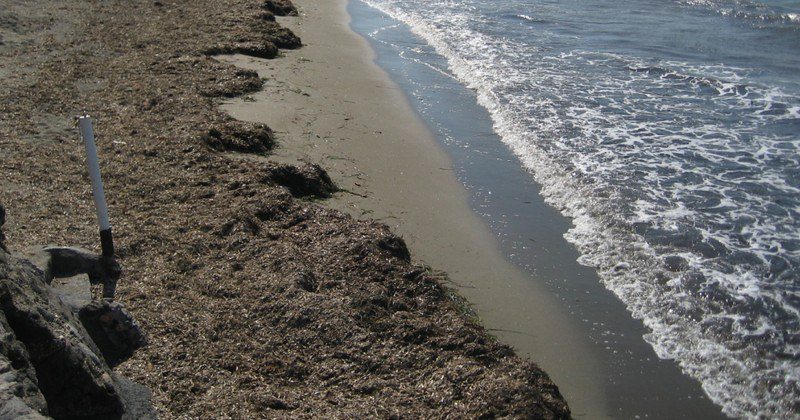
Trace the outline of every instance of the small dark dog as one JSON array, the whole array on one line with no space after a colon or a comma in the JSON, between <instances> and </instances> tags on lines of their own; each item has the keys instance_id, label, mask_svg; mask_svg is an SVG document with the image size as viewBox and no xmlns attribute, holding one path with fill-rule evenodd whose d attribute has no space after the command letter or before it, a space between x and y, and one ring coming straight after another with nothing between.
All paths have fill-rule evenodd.
<instances>
[{"instance_id":1,"label":"small dark dog","mask_svg":"<svg viewBox=\"0 0 800 420\"><path fill-rule=\"evenodd\" d=\"M71 277L80 274L87 274L92 285L103 284L103 299L113 300L117 282L121 275L122 271L115 258L102 256L81 248L71 247L46 247L41 249L47 259L45 266L45 279L49 285L54 278Z\"/></svg>"}]
</instances>

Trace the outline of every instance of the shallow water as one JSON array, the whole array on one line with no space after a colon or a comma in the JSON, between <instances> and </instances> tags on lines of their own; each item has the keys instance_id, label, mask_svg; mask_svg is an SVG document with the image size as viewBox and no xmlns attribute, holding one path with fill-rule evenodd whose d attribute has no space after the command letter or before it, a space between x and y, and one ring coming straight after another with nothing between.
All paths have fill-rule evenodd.
<instances>
[{"instance_id":1,"label":"shallow water","mask_svg":"<svg viewBox=\"0 0 800 420\"><path fill-rule=\"evenodd\" d=\"M643 336L661 358L676 360L685 372L702 382L704 391L729 414L740 416L796 414L800 371L800 301L798 279L800 256L800 153L800 25L793 2L699 1L582 2L505 1L365 1L408 26L418 40L391 35L393 22L371 34L373 39L391 44L399 56L469 86L490 117L494 132L484 138L514 152L517 164L542 186L541 195L574 222L565 236L580 252L579 262L597 269L601 280L649 330ZM521 248L537 246L512 241L507 250L519 265L534 266ZM492 192L469 180L479 212ZM510 215L488 214L494 225L506 225ZM464 135L450 133L445 141L457 144ZM577 290L584 286L565 284L552 287ZM424 95L419 95L422 114L426 112ZM473 145L455 145L486 154Z\"/></svg>"}]
</instances>

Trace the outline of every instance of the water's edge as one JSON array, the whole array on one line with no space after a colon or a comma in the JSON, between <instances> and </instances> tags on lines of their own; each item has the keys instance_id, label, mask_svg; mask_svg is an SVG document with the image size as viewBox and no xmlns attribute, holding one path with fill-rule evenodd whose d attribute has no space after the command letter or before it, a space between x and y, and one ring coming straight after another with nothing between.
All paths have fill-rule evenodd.
<instances>
[{"instance_id":1,"label":"water's edge","mask_svg":"<svg viewBox=\"0 0 800 420\"><path fill-rule=\"evenodd\" d=\"M370 42L377 54L377 64L384 68L404 91L410 103L429 126L453 161L456 174L471 194L471 204L497 235L500 246L511 261L531 273L531 278L546 279L546 286L582 325L596 347L599 356L607 370L604 378L611 411L608 416L674 417L687 416L708 418L721 417L720 409L708 400L697 382L683 375L673 361L659 359L641 336L648 332L639 321L632 319L620 301L602 286L595 271L577 263L578 253L562 236L572 226L570 221L544 202L540 194L540 188L494 132L487 110L478 105L476 94L459 83L445 71L444 59L431 52L424 60L409 59L404 48L430 49L401 24L359 1L351 1L348 8L353 20L350 27ZM542 360L534 354L528 354L559 382L557 360ZM582 414L580 405L570 401L576 414ZM570 389L562 389L569 401ZM517 347L522 354L530 353Z\"/></svg>"}]
</instances>

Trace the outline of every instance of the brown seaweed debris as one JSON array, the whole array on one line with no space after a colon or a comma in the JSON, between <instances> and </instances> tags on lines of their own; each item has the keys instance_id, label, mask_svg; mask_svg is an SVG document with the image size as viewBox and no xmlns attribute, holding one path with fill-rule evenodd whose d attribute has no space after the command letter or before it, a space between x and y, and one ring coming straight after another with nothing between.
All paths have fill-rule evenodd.
<instances>
[{"instance_id":1,"label":"brown seaweed debris","mask_svg":"<svg viewBox=\"0 0 800 420\"><path fill-rule=\"evenodd\" d=\"M213 75L209 76L209 81L214 83L206 83L200 88L199 93L205 96L212 97L224 97L229 98L259 91L263 87L263 82L255 71L241 69L237 69L232 66L223 64L209 57L205 57L207 61L193 60L194 67L200 66L209 67L216 70Z\"/></svg>"},{"instance_id":2,"label":"brown seaweed debris","mask_svg":"<svg viewBox=\"0 0 800 420\"><path fill-rule=\"evenodd\" d=\"M327 173L323 168L316 164L289 165L285 164L273 164L265 167L265 180L287 188L294 197L305 197L312 196L320 198L326 198L338 190Z\"/></svg>"},{"instance_id":3,"label":"brown seaweed debris","mask_svg":"<svg viewBox=\"0 0 800 420\"><path fill-rule=\"evenodd\" d=\"M229 120L224 123L213 127L199 137L202 141L214 150L223 151L234 151L248 153L257 153L262 154L267 152L273 148L275 144L275 140L272 130L267 126L263 124L249 123L233 120Z\"/></svg>"},{"instance_id":4,"label":"brown seaweed debris","mask_svg":"<svg viewBox=\"0 0 800 420\"><path fill-rule=\"evenodd\" d=\"M297 16L298 12L296 8L290 1L286 0L267 0L260 6L263 8L279 16Z\"/></svg>"},{"instance_id":5,"label":"brown seaweed debris","mask_svg":"<svg viewBox=\"0 0 800 420\"><path fill-rule=\"evenodd\" d=\"M264 161L237 158L197 143L201 134L226 122L219 97L254 90L261 80L202 54L211 46L263 39L253 22L261 2L251 0L168 2L157 8L151 2L85 2L47 0L11 3L26 31L24 42L5 38L0 53L4 65L26 71L0 74L0 161L4 176L0 199L15 216L3 229L14 247L53 242L95 247L96 228L83 165L83 151L71 132L48 133L53 121L68 127L72 116L85 110L97 118L98 147L122 265L129 267L116 292L149 335L150 344L115 369L150 388L161 418L350 417L569 417L569 409L553 383L535 364L518 357L463 313L439 280L409 261L407 251L384 224L354 218L293 196L286 188L264 181ZM44 11L58 10L59 20L52 22ZM46 135L51 141L33 141Z\"/></svg>"},{"instance_id":6,"label":"brown seaweed debris","mask_svg":"<svg viewBox=\"0 0 800 420\"><path fill-rule=\"evenodd\" d=\"M291 30L284 28L273 22L258 22L256 29L266 33L266 39L281 49L295 49L300 48L302 44L300 38L294 34Z\"/></svg>"},{"instance_id":7,"label":"brown seaweed debris","mask_svg":"<svg viewBox=\"0 0 800 420\"><path fill-rule=\"evenodd\" d=\"M259 58L270 59L275 58L278 54L278 47L270 41L266 40L262 42L252 42L238 43L230 45L219 45L205 50L205 54L209 55L232 54L241 54Z\"/></svg>"}]
</instances>

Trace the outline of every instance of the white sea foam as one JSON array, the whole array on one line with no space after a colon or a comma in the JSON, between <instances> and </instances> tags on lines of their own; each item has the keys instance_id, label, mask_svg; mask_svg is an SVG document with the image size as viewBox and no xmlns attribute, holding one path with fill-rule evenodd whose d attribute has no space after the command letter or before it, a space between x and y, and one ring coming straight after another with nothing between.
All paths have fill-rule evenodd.
<instances>
[{"instance_id":1,"label":"white sea foam","mask_svg":"<svg viewBox=\"0 0 800 420\"><path fill-rule=\"evenodd\" d=\"M691 6L698 6L705 7L723 16L755 22L785 24L795 25L800 23L800 13L782 11L780 7L768 3L749 0L678 0L680 3Z\"/></svg>"},{"instance_id":2,"label":"white sea foam","mask_svg":"<svg viewBox=\"0 0 800 420\"><path fill-rule=\"evenodd\" d=\"M797 290L776 288L764 271L776 257L800 261L800 240L795 219L800 212L800 187L788 181L786 169L800 166L800 146L791 136L761 131L763 124L797 123L800 99L779 89L749 82L749 69L674 61L648 62L621 54L580 50L550 53L542 44L529 44L498 36L476 27L470 8L450 1L402 2L395 0L364 0L368 4L406 24L446 59L453 76L477 93L478 102L491 114L495 130L540 183L545 200L573 220L574 226L564 236L581 251L580 263L597 268L602 280L651 331L645 338L662 358L676 359L684 371L700 380L709 396L731 416L784 416L798 392L798 345L780 340L780 333L798 334ZM689 268L676 274L662 269L664 256L681 256ZM661 235L650 239L631 228L639 223ZM774 337L779 348L767 351L757 337ZM766 357L770 351L790 355ZM763 315L762 305L774 312Z\"/></svg>"}]
</instances>

